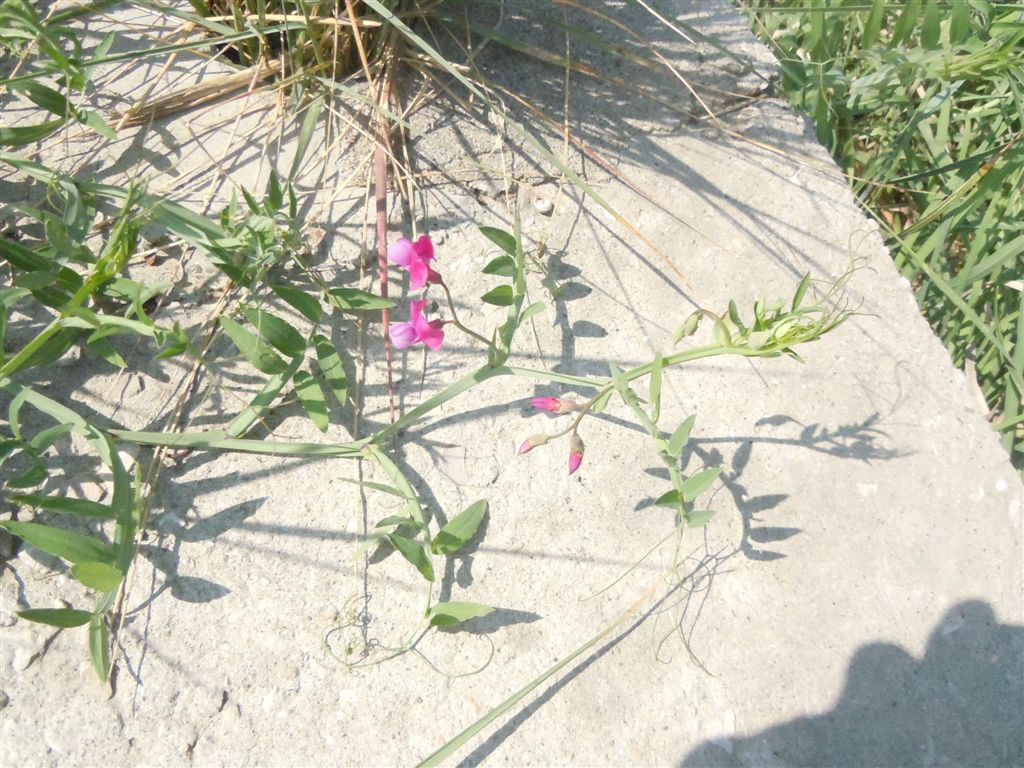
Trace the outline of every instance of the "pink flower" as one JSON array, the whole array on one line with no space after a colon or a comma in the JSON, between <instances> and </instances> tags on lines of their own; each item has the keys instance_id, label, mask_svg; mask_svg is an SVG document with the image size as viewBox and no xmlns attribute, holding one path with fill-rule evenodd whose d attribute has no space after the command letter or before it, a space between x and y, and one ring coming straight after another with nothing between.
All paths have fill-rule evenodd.
<instances>
[{"instance_id":1,"label":"pink flower","mask_svg":"<svg viewBox=\"0 0 1024 768\"><path fill-rule=\"evenodd\" d=\"M407 270L410 274L410 289L414 291L421 289L427 283L442 283L442 277L430 267L429 262L435 259L433 243L428 236L423 235L414 243L403 237L389 247L387 254L390 261Z\"/></svg>"},{"instance_id":2,"label":"pink flower","mask_svg":"<svg viewBox=\"0 0 1024 768\"><path fill-rule=\"evenodd\" d=\"M392 342L397 349L404 349L420 342L425 343L431 350L436 351L441 348L444 337L443 324L441 320L428 321L422 316L427 300L411 301L410 308L410 321L394 323L390 328L390 334Z\"/></svg>"},{"instance_id":3,"label":"pink flower","mask_svg":"<svg viewBox=\"0 0 1024 768\"><path fill-rule=\"evenodd\" d=\"M552 397L536 397L531 400L531 405L535 408L555 413L559 413L562 409L562 403L558 398Z\"/></svg>"},{"instance_id":4,"label":"pink flower","mask_svg":"<svg viewBox=\"0 0 1024 768\"><path fill-rule=\"evenodd\" d=\"M570 444L569 467L569 475L573 474L578 470L582 463L585 449L583 442L575 432L571 435Z\"/></svg>"},{"instance_id":5,"label":"pink flower","mask_svg":"<svg viewBox=\"0 0 1024 768\"><path fill-rule=\"evenodd\" d=\"M534 448L545 444L549 441L549 437L545 434L532 435L524 441L518 449L517 454L520 455L527 453Z\"/></svg>"}]
</instances>

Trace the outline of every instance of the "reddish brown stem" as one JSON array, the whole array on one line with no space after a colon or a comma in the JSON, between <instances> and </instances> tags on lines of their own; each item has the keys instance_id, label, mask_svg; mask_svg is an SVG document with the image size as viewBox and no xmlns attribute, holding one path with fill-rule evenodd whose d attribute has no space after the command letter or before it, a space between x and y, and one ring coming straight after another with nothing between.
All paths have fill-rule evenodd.
<instances>
[{"instance_id":1,"label":"reddish brown stem","mask_svg":"<svg viewBox=\"0 0 1024 768\"><path fill-rule=\"evenodd\" d=\"M374 174L376 209L376 226L378 258L380 277L380 294L382 298L388 298L387 220L387 159L386 150L387 130L383 118L378 123L378 135L374 153ZM390 424L395 421L395 403L393 381L393 351L389 332L390 322L390 311L385 308L382 312L383 330L386 360L389 403Z\"/></svg>"}]
</instances>

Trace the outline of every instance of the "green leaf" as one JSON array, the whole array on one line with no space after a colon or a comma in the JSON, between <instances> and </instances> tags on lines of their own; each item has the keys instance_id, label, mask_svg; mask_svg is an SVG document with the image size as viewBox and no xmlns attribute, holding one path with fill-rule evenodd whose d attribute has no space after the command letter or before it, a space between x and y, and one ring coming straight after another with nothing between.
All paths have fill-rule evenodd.
<instances>
[{"instance_id":1,"label":"green leaf","mask_svg":"<svg viewBox=\"0 0 1024 768\"><path fill-rule=\"evenodd\" d=\"M432 626L453 626L474 618L485 616L493 612L495 608L477 603L452 601L434 604L426 614Z\"/></svg>"},{"instance_id":2,"label":"green leaf","mask_svg":"<svg viewBox=\"0 0 1024 768\"><path fill-rule=\"evenodd\" d=\"M104 593L112 591L119 586L123 578L123 574L116 568L106 563L98 562L82 562L72 566L71 573L81 583L88 587Z\"/></svg>"},{"instance_id":3,"label":"green leaf","mask_svg":"<svg viewBox=\"0 0 1024 768\"><path fill-rule=\"evenodd\" d=\"M591 408L591 412L596 414L601 413L605 410L611 398L614 393L614 389L609 389L595 401L595 405Z\"/></svg>"},{"instance_id":4,"label":"green leaf","mask_svg":"<svg viewBox=\"0 0 1024 768\"><path fill-rule=\"evenodd\" d=\"M333 344L325 336L318 334L313 339L319 368L331 391L342 406L347 404L347 386L345 370L341 359Z\"/></svg>"},{"instance_id":5,"label":"green leaf","mask_svg":"<svg viewBox=\"0 0 1024 768\"><path fill-rule=\"evenodd\" d=\"M94 338L94 332L86 342L86 347L98 354L111 364L118 368L123 369L127 368L127 364L123 358L113 346L109 339L104 337Z\"/></svg>"},{"instance_id":6,"label":"green leaf","mask_svg":"<svg viewBox=\"0 0 1024 768\"><path fill-rule=\"evenodd\" d=\"M282 208L284 201L283 191L277 174L275 170L271 170L267 191L267 213L271 215L278 211Z\"/></svg>"},{"instance_id":7,"label":"green leaf","mask_svg":"<svg viewBox=\"0 0 1024 768\"><path fill-rule=\"evenodd\" d=\"M264 341L243 327L238 323L225 315L221 315L219 321L231 339L244 357L255 367L264 373L273 374L284 372L288 366Z\"/></svg>"},{"instance_id":8,"label":"green leaf","mask_svg":"<svg viewBox=\"0 0 1024 768\"><path fill-rule=\"evenodd\" d=\"M329 295L333 298L336 306L345 311L368 311L395 308L395 304L389 300L365 291L349 288L335 288L328 291Z\"/></svg>"},{"instance_id":9,"label":"green leaf","mask_svg":"<svg viewBox=\"0 0 1024 768\"><path fill-rule=\"evenodd\" d=\"M613 363L609 363L609 367L614 387L616 391L626 399L626 395L629 390L628 383L623 372L618 366Z\"/></svg>"},{"instance_id":10,"label":"green leaf","mask_svg":"<svg viewBox=\"0 0 1024 768\"><path fill-rule=\"evenodd\" d=\"M0 525L29 544L49 553L73 563L86 562L97 562L114 563L114 554L110 546L93 538L54 527L35 523L4 521Z\"/></svg>"},{"instance_id":11,"label":"green leaf","mask_svg":"<svg viewBox=\"0 0 1024 768\"><path fill-rule=\"evenodd\" d=\"M73 109L65 95L35 80L28 80L19 82L11 83L10 87L17 91L22 93L38 106L58 116L66 117L72 113Z\"/></svg>"},{"instance_id":12,"label":"green leaf","mask_svg":"<svg viewBox=\"0 0 1024 768\"><path fill-rule=\"evenodd\" d=\"M92 613L87 611L65 608L59 609L28 609L15 612L18 616L30 621L63 628L70 628L84 625L89 622L92 617Z\"/></svg>"},{"instance_id":13,"label":"green leaf","mask_svg":"<svg viewBox=\"0 0 1024 768\"><path fill-rule=\"evenodd\" d=\"M714 510L702 510L697 512L690 513L686 518L687 527L696 528L704 527L716 513Z\"/></svg>"},{"instance_id":14,"label":"green leaf","mask_svg":"<svg viewBox=\"0 0 1024 768\"><path fill-rule=\"evenodd\" d=\"M472 504L447 523L436 535L431 544L432 551L436 554L450 555L458 551L474 536L483 520L487 510L487 500L478 500Z\"/></svg>"},{"instance_id":15,"label":"green leaf","mask_svg":"<svg viewBox=\"0 0 1024 768\"><path fill-rule=\"evenodd\" d=\"M80 122L92 130L99 135L109 140L113 141L117 139L117 135L113 128L96 112L82 110L77 116Z\"/></svg>"},{"instance_id":16,"label":"green leaf","mask_svg":"<svg viewBox=\"0 0 1024 768\"><path fill-rule=\"evenodd\" d=\"M702 316L700 312L693 312L675 333L673 337L673 345L678 344L682 339L693 335L696 331Z\"/></svg>"},{"instance_id":17,"label":"green leaf","mask_svg":"<svg viewBox=\"0 0 1024 768\"><path fill-rule=\"evenodd\" d=\"M232 438L240 437L251 427L276 400L284 387L292 379L302 362L302 358L297 356L291 360L284 371L272 375L266 382L262 390L256 394L250 402L239 413L227 427L227 435Z\"/></svg>"},{"instance_id":18,"label":"green leaf","mask_svg":"<svg viewBox=\"0 0 1024 768\"><path fill-rule=\"evenodd\" d=\"M515 300L512 286L504 285L495 288L483 295L480 299L486 303L498 306L510 306L514 304Z\"/></svg>"},{"instance_id":19,"label":"green leaf","mask_svg":"<svg viewBox=\"0 0 1024 768\"><path fill-rule=\"evenodd\" d=\"M304 371L298 371L294 377L294 386L299 401L309 417L321 432L327 432L329 421L325 398L321 388L312 375Z\"/></svg>"},{"instance_id":20,"label":"green leaf","mask_svg":"<svg viewBox=\"0 0 1024 768\"><path fill-rule=\"evenodd\" d=\"M864 29L862 44L865 50L871 49L878 39L885 14L885 0L874 0L867 19Z\"/></svg>"},{"instance_id":21,"label":"green leaf","mask_svg":"<svg viewBox=\"0 0 1024 768\"><path fill-rule=\"evenodd\" d=\"M8 127L0 126L0 145L13 146L19 146L40 141L58 130L66 123L64 117L35 125L15 127Z\"/></svg>"},{"instance_id":22,"label":"green leaf","mask_svg":"<svg viewBox=\"0 0 1024 768\"><path fill-rule=\"evenodd\" d=\"M94 614L90 622L89 631L89 648L94 670L97 674L100 680L105 682L108 678L110 673L110 653L109 630L101 614Z\"/></svg>"},{"instance_id":23,"label":"green leaf","mask_svg":"<svg viewBox=\"0 0 1024 768\"><path fill-rule=\"evenodd\" d=\"M317 298L302 290L279 284L270 284L269 286L274 293L312 322L317 323L321 320L323 313L322 305Z\"/></svg>"},{"instance_id":24,"label":"green leaf","mask_svg":"<svg viewBox=\"0 0 1024 768\"><path fill-rule=\"evenodd\" d=\"M799 307L809 289L811 278L809 271L805 275L798 286L793 298L791 306L791 310L794 311Z\"/></svg>"},{"instance_id":25,"label":"green leaf","mask_svg":"<svg viewBox=\"0 0 1024 768\"><path fill-rule=\"evenodd\" d=\"M709 489L718 477L721 472L722 467L714 467L702 471L686 479L682 486L682 492L683 500L688 503L692 501Z\"/></svg>"},{"instance_id":26,"label":"green leaf","mask_svg":"<svg viewBox=\"0 0 1024 768\"><path fill-rule=\"evenodd\" d=\"M664 507L674 509L679 509L681 498L678 489L673 489L663 494L654 502L655 506Z\"/></svg>"},{"instance_id":27,"label":"green leaf","mask_svg":"<svg viewBox=\"0 0 1024 768\"><path fill-rule=\"evenodd\" d=\"M304 354L306 343L302 335L287 322L269 312L242 304L241 308L243 313L256 329L259 337L277 349L287 357L291 358Z\"/></svg>"},{"instance_id":28,"label":"green leaf","mask_svg":"<svg viewBox=\"0 0 1024 768\"><path fill-rule=\"evenodd\" d=\"M941 28L941 15L937 3L933 0L929 0L924 13L920 35L921 43L925 48L936 48L939 44Z\"/></svg>"},{"instance_id":29,"label":"green leaf","mask_svg":"<svg viewBox=\"0 0 1024 768\"><path fill-rule=\"evenodd\" d=\"M295 145L295 153L288 177L291 182L300 170L324 106L324 97L320 96L312 100L306 108L306 112Z\"/></svg>"},{"instance_id":30,"label":"green leaf","mask_svg":"<svg viewBox=\"0 0 1024 768\"><path fill-rule=\"evenodd\" d=\"M649 395L651 406L651 419L656 425L660 417L662 380L664 360L660 354L655 357L653 364L650 382Z\"/></svg>"},{"instance_id":31,"label":"green leaf","mask_svg":"<svg viewBox=\"0 0 1024 768\"><path fill-rule=\"evenodd\" d=\"M391 534L386 537L399 553L414 566L427 581L433 582L435 578L430 556L419 542L395 534Z\"/></svg>"},{"instance_id":32,"label":"green leaf","mask_svg":"<svg viewBox=\"0 0 1024 768\"><path fill-rule=\"evenodd\" d=\"M516 256L516 238L510 233L501 229L485 226L479 226L480 232L510 256Z\"/></svg>"},{"instance_id":33,"label":"green leaf","mask_svg":"<svg viewBox=\"0 0 1024 768\"><path fill-rule=\"evenodd\" d=\"M678 459L683 449L689 441L690 434L696 418L696 414L693 414L683 421L676 429L671 436L668 445L667 449L670 455Z\"/></svg>"},{"instance_id":34,"label":"green leaf","mask_svg":"<svg viewBox=\"0 0 1024 768\"><path fill-rule=\"evenodd\" d=\"M109 506L88 500L65 497L32 495L11 496L11 501L33 507L90 518L101 519L113 519L115 515L113 511Z\"/></svg>"},{"instance_id":35,"label":"green leaf","mask_svg":"<svg viewBox=\"0 0 1024 768\"><path fill-rule=\"evenodd\" d=\"M535 302L525 309L520 316L520 324L524 323L532 317L545 309L546 305L544 302Z\"/></svg>"},{"instance_id":36,"label":"green leaf","mask_svg":"<svg viewBox=\"0 0 1024 768\"><path fill-rule=\"evenodd\" d=\"M717 344L724 347L732 347L732 338L728 328L723 319L716 319L713 331L713 336Z\"/></svg>"},{"instance_id":37,"label":"green leaf","mask_svg":"<svg viewBox=\"0 0 1024 768\"><path fill-rule=\"evenodd\" d=\"M501 276L506 277L514 277L516 273L516 264L514 258L508 255L501 255L490 261L482 270L484 274Z\"/></svg>"}]
</instances>

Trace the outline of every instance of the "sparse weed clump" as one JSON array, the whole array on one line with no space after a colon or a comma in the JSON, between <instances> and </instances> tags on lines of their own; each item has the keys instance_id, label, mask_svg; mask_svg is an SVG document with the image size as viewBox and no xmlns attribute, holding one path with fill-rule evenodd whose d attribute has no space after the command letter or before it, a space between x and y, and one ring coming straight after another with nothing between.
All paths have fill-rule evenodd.
<instances>
[{"instance_id":1,"label":"sparse weed clump","mask_svg":"<svg viewBox=\"0 0 1024 768\"><path fill-rule=\"evenodd\" d=\"M438 409L497 378L510 377L590 391L584 402L544 394L531 402L560 422L555 429L523 438L518 460L536 463L536 472L586 472L585 455L603 447L585 438L589 419L618 399L652 441L668 476L654 503L673 512L672 538L707 524L713 513L706 501L721 469L712 466L688 467L687 446L696 415L668 425L662 419L662 383L673 368L714 356L799 359L798 347L823 337L850 315L842 292L848 275L820 290L807 275L785 302L760 300L746 313L732 303L722 312L682 313L672 350L627 370L609 361L607 375L576 375L516 365L519 330L545 306L528 300L527 275L544 247L523 237L514 190L506 188L510 225L505 229L481 226L478 233L497 251L481 272L497 284L478 300L504 311L494 328L471 328L458 316L455 306L478 301L447 276L445 254L426 236L396 237L387 220L389 178L412 207L408 170L401 159L405 112L395 108L459 89L520 137L531 152L653 248L569 163L508 116L500 93L466 61L453 63L430 42L432 24L451 24L455 41L476 30L466 19L444 16L442 2L350 0L341 3L190 0L192 12L173 10L182 23L174 43L111 55L111 37L86 50L73 30L75 21L114 4L101 1L44 17L26 0L3 0L0 41L15 64L0 86L36 107L26 122L2 127L0 160L9 176L27 185L42 203L9 205L18 222L0 240L4 262L0 292L0 385L6 410L0 433L0 460L10 517L0 524L8 533L67 564L67 573L90 593L91 602L59 608L25 606L22 618L62 628L87 626L89 654L99 679L109 681L130 583L165 458L171 453L227 451L367 462L380 467L387 482L357 482L367 491L401 498L401 508L366 530L356 555L374 550L375 560L397 553L423 580L422 626L394 654L410 650L431 628L454 626L492 611L488 604L440 599L436 575L481 529L489 504L481 498L444 523L417 490L396 446L406 428L432 418ZM159 120L213 95L153 94L123 113L103 115L85 106L93 73L108 64L187 52L228 60L255 84L271 76L287 96L286 120L302 121L290 171L274 168L263 191L236 186L230 203L215 211L195 211L139 183L104 185L50 166L36 153L39 143L73 129L111 140L139 122ZM325 276L310 264L300 198L303 158L320 115L332 114L331 100L343 97L355 104L376 225L374 242L381 288L377 293ZM435 352L461 333L479 359L443 390L368 435L353 430L348 439L300 442L277 439L266 422L281 403L295 406L323 434L362 407L345 374L358 348L346 348L331 331L345 323L382 330L370 340L390 350L417 347ZM73 348L116 370L131 370L139 356L127 354L128 345L144 350L147 364L178 363L182 392L160 430L132 431L106 414L49 395L38 382ZM167 233L218 270L220 292L208 321L187 329L160 314L174 285L131 276L129 266L140 260L140 234L147 226ZM207 430L188 429L186 403L197 378L229 360L246 366L257 386L242 408ZM51 448L64 436L75 435L108 471L111 480L101 500L64 497L48 482L61 468ZM633 609L435 755L440 759L622 623ZM487 38L570 71L578 62L492 34ZM388 297L388 266L409 272L409 296ZM368 646L338 658L352 668L381 662ZM399 92L399 70L416 77L416 96ZM142 446L141 460L127 467L120 449ZM641 46L634 55L654 67L662 64ZM572 4L581 14L602 15L592 4ZM702 322L709 338L692 343Z\"/></svg>"},{"instance_id":2,"label":"sparse weed clump","mask_svg":"<svg viewBox=\"0 0 1024 768\"><path fill-rule=\"evenodd\" d=\"M917 0L900 4L840 0L810 5L800 0L741 0L757 32L782 62L782 87L792 104L815 118L819 138L842 164L857 195L882 228L900 271L911 281L922 310L954 359L981 388L991 419L1017 467L1024 466L1024 238L1024 24L1020 5L960 0Z\"/></svg>"}]
</instances>

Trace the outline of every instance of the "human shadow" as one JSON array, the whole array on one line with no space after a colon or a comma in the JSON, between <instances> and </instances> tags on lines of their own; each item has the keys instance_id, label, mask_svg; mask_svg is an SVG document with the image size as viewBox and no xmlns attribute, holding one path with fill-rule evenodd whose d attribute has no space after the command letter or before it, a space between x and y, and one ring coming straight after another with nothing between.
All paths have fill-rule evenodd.
<instances>
[{"instance_id":1,"label":"human shadow","mask_svg":"<svg viewBox=\"0 0 1024 768\"><path fill-rule=\"evenodd\" d=\"M818 766L1020 766L1024 762L1024 626L999 623L990 605L981 601L966 601L949 610L933 629L924 655L920 660L892 643L871 643L859 649L850 662L845 687L835 707L818 715L797 718L743 738L709 740L692 749L679 764L682 768L716 768L755 765Z\"/></svg>"}]
</instances>

